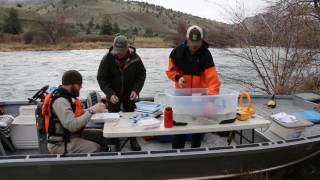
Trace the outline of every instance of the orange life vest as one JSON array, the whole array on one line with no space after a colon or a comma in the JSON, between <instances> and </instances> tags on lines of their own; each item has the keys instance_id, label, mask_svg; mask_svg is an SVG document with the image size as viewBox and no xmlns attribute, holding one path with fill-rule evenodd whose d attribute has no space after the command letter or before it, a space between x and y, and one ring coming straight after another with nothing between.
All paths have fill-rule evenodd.
<instances>
[{"instance_id":1,"label":"orange life vest","mask_svg":"<svg viewBox=\"0 0 320 180\"><path fill-rule=\"evenodd\" d=\"M54 93L50 93L45 97L44 102L42 106L42 114L44 122L42 123L44 123L42 128L40 127L38 127L38 129L42 129L43 133L45 133L47 134L49 130L50 121L53 120L53 115L52 108L53 100L59 98L54 96ZM75 117L78 117L84 114L84 108L80 100L81 99L75 99L75 102L70 102L73 107L73 110ZM39 126L38 123L37 126ZM59 96L62 97L64 96Z\"/></svg>"}]
</instances>

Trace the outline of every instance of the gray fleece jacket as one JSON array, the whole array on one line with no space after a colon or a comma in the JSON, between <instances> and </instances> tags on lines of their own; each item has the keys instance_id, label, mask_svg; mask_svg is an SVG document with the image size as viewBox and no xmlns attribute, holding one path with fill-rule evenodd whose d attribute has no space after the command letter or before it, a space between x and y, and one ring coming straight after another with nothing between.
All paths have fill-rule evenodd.
<instances>
[{"instance_id":1,"label":"gray fleece jacket","mask_svg":"<svg viewBox=\"0 0 320 180\"><path fill-rule=\"evenodd\" d=\"M74 133L85 127L86 125L90 120L92 116L88 111L84 111L86 112L81 116L79 117L75 117L73 110L72 110L70 102L66 99L62 97L59 97L61 98L56 99L53 104L52 107L53 107L53 111L56 115L60 121L63 127L70 131L72 133Z\"/></svg>"}]
</instances>

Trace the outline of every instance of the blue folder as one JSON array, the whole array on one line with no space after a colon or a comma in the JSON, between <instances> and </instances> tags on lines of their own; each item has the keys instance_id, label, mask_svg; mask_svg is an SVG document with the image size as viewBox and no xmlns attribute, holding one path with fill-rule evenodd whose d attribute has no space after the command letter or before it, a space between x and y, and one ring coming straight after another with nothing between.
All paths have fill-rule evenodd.
<instances>
[{"instance_id":1,"label":"blue folder","mask_svg":"<svg viewBox=\"0 0 320 180\"><path fill-rule=\"evenodd\" d=\"M307 111L297 112L293 114L296 116L298 116L304 118L304 119L314 123L315 124L320 124L320 113L313 110L309 110Z\"/></svg>"}]
</instances>

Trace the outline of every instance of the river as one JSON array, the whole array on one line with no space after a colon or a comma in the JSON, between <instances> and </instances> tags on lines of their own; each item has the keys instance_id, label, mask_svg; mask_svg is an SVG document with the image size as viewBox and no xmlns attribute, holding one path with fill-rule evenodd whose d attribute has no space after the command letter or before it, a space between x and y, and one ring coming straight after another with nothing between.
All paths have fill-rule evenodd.
<instances>
[{"instance_id":1,"label":"river","mask_svg":"<svg viewBox=\"0 0 320 180\"><path fill-rule=\"evenodd\" d=\"M57 51L44 51L38 52L34 51L10 52L0 52L0 101L5 101L24 100L34 94L36 90L47 84L51 86L58 86L61 81L61 77L64 71L72 69L80 71L84 79L81 95L84 98L88 92L94 90L100 91L96 78L97 71L102 57L107 53L107 49L97 49L93 50L79 50ZM141 93L141 97L152 97L157 93L162 92L167 88L173 87L173 82L169 81L165 73L167 66L168 57L172 49L164 48L141 48L136 51L140 55L147 70L147 77L144 88ZM228 77L235 77L243 79L250 79L254 82L258 80L254 73L243 66L240 60L226 56L221 49L210 49L224 87L239 90L243 90L250 87L244 87L235 82L228 80Z\"/></svg>"}]
</instances>

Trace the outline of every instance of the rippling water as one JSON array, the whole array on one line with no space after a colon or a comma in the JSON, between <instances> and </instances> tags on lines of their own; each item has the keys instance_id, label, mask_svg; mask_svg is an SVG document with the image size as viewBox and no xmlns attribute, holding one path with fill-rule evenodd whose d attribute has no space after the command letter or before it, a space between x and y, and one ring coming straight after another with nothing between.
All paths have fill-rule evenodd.
<instances>
[{"instance_id":1,"label":"rippling water","mask_svg":"<svg viewBox=\"0 0 320 180\"><path fill-rule=\"evenodd\" d=\"M63 72L67 70L74 69L80 71L84 78L83 88L81 93L84 98L87 92L94 90L100 90L96 79L97 69L102 58L108 50L100 49L98 50L82 50L60 51L26 52L0 52L0 101L17 100L24 100L34 94L36 90L47 84L54 86L59 85ZM155 93L162 92L167 88L173 87L173 83L168 80L165 71L167 67L167 63L168 57L172 49L162 49L157 48L147 49L143 48L137 50L143 61L147 70L147 79L141 95L143 97L153 97ZM243 79L251 79L255 81L256 76L246 68L242 66L239 60L225 56L221 49L211 49L212 54L224 86L235 89L243 88L236 83L228 80L226 77L239 77Z\"/></svg>"}]
</instances>

